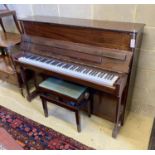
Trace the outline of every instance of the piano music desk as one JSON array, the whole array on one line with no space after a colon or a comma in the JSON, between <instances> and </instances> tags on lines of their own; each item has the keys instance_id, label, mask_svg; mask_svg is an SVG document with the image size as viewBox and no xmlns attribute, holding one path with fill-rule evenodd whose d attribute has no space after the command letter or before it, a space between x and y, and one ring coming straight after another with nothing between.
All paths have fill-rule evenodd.
<instances>
[{"instance_id":1,"label":"piano music desk","mask_svg":"<svg viewBox=\"0 0 155 155\"><path fill-rule=\"evenodd\" d=\"M49 78L38 85L38 90L40 93L40 97L42 101L42 105L44 110L45 117L48 117L48 114L47 101L55 104L59 106L67 109L71 111L75 112L76 121L78 133L79 132L81 131L80 114L79 114L81 107L87 105L88 111L88 115L90 118L91 114L91 102L90 95L89 95L87 87L78 85L76 84L70 83L66 81L55 78Z\"/></svg>"}]
</instances>

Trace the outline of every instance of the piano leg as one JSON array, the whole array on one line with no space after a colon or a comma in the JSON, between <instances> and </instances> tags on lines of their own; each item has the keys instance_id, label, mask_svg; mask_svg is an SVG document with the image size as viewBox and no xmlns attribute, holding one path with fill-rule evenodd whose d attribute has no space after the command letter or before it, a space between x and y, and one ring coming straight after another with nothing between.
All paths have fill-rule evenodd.
<instances>
[{"instance_id":1,"label":"piano leg","mask_svg":"<svg viewBox=\"0 0 155 155\"><path fill-rule=\"evenodd\" d=\"M121 106L122 101L122 97L123 96L117 98L117 107L116 118L116 122L113 130L112 135L113 138L117 138L117 136L122 125L120 124L122 124L122 120L121 116L122 112L122 104Z\"/></svg>"},{"instance_id":2,"label":"piano leg","mask_svg":"<svg viewBox=\"0 0 155 155\"><path fill-rule=\"evenodd\" d=\"M17 74L18 86L21 94L24 98L25 96L23 90L22 79L21 78L21 74L20 76L18 72Z\"/></svg>"},{"instance_id":3,"label":"piano leg","mask_svg":"<svg viewBox=\"0 0 155 155\"><path fill-rule=\"evenodd\" d=\"M127 96L128 90L128 86L126 86L124 91L123 98L123 105L122 114L121 125L123 126L124 125L125 113L126 108L127 104L126 106L127 102Z\"/></svg>"},{"instance_id":4,"label":"piano leg","mask_svg":"<svg viewBox=\"0 0 155 155\"><path fill-rule=\"evenodd\" d=\"M27 96L27 100L30 101L30 91L26 77L24 68L22 67L20 67L20 71L22 80L24 85L26 89Z\"/></svg>"},{"instance_id":5,"label":"piano leg","mask_svg":"<svg viewBox=\"0 0 155 155\"><path fill-rule=\"evenodd\" d=\"M76 120L77 128L78 132L81 132L81 125L80 114L78 113L80 113L78 109L75 113Z\"/></svg>"},{"instance_id":6,"label":"piano leg","mask_svg":"<svg viewBox=\"0 0 155 155\"><path fill-rule=\"evenodd\" d=\"M31 92L30 93L30 89L28 83L29 80L27 78L24 67L20 66L20 72L23 83L26 89L27 99L30 103L31 101L31 100L35 98L38 94L37 87L37 81L36 76L37 76L35 71L33 74L33 83L34 81L35 90Z\"/></svg>"}]
</instances>

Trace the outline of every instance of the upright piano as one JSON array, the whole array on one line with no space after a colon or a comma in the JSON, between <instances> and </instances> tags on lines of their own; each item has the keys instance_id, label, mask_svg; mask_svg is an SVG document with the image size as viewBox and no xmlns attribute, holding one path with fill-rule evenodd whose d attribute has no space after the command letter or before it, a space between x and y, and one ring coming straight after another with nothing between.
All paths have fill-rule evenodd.
<instances>
[{"instance_id":1,"label":"upright piano","mask_svg":"<svg viewBox=\"0 0 155 155\"><path fill-rule=\"evenodd\" d=\"M60 78L79 84L84 85L90 88L93 101L92 113L97 116L101 117L115 123L112 136L116 137L120 128L123 124L126 116L130 108L133 89L135 79L137 62L142 39L144 24L107 21L68 18L58 17L36 16L32 16L24 19L20 19L20 21L23 33L22 38L21 49L18 53L13 55L14 61L20 70L23 81L27 89L28 99L31 100L34 96L35 92L30 93L29 91L25 74L25 70L28 69L40 74L44 74L48 76L52 76Z\"/></svg>"}]
</instances>

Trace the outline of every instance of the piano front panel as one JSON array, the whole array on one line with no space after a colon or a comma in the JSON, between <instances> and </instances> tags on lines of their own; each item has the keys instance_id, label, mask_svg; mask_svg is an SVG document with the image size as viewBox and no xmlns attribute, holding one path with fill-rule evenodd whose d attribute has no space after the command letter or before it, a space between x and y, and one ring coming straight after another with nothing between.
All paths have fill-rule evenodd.
<instances>
[{"instance_id":1,"label":"piano front panel","mask_svg":"<svg viewBox=\"0 0 155 155\"><path fill-rule=\"evenodd\" d=\"M93 105L93 109L92 113L95 115L100 116L98 117L102 117L112 122L115 122L116 120L116 110L117 106L116 108L117 103L115 102L117 102L115 97L111 95L107 94L103 92L98 91L94 91Z\"/></svg>"},{"instance_id":2,"label":"piano front panel","mask_svg":"<svg viewBox=\"0 0 155 155\"><path fill-rule=\"evenodd\" d=\"M91 45L100 46L108 48L111 48L123 50L131 50L130 47L130 41L131 37L130 33L124 32L112 31L96 29L79 27L71 26L66 26L54 24L44 23L30 22L32 21L26 22L22 21L25 31L26 34L31 35L50 38L60 40L64 40L73 42L78 43L90 44Z\"/></svg>"}]
</instances>

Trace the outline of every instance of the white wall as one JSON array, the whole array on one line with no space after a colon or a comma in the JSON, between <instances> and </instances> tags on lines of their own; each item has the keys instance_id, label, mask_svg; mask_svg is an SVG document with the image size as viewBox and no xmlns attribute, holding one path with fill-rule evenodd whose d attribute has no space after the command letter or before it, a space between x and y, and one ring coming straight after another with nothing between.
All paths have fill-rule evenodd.
<instances>
[{"instance_id":1,"label":"white wall","mask_svg":"<svg viewBox=\"0 0 155 155\"><path fill-rule=\"evenodd\" d=\"M66 5L68 4L46 4L42 5L38 4L32 5L33 4L25 5L17 4L19 5L8 5L10 9L15 9L18 17L22 17L34 15L39 15L56 16L70 17L81 18L86 18L90 19L91 17L91 5L88 4L84 5L80 4L78 5L72 4Z\"/></svg>"}]
</instances>

